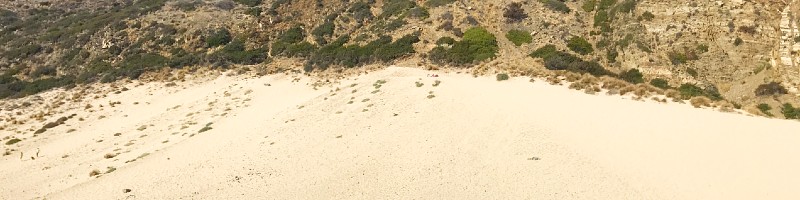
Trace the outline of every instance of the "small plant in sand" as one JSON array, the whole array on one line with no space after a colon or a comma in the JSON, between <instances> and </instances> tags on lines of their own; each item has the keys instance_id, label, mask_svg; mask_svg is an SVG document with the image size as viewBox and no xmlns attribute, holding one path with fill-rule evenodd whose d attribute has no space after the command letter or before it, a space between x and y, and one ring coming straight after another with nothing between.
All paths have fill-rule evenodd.
<instances>
[{"instance_id":1,"label":"small plant in sand","mask_svg":"<svg viewBox=\"0 0 800 200\"><path fill-rule=\"evenodd\" d=\"M106 159L110 159L113 158L117 156L117 154L113 153L108 153L104 155L105 160Z\"/></svg>"},{"instance_id":2,"label":"small plant in sand","mask_svg":"<svg viewBox=\"0 0 800 200\"><path fill-rule=\"evenodd\" d=\"M107 171L105 173L107 174L115 171L117 169L114 167L109 167L111 166L107 167Z\"/></svg>"},{"instance_id":3,"label":"small plant in sand","mask_svg":"<svg viewBox=\"0 0 800 200\"><path fill-rule=\"evenodd\" d=\"M497 74L496 77L497 81L501 81L508 80L510 78L508 74L502 73L501 74Z\"/></svg>"},{"instance_id":4,"label":"small plant in sand","mask_svg":"<svg viewBox=\"0 0 800 200\"><path fill-rule=\"evenodd\" d=\"M416 82L416 87L420 87L424 86L424 84L420 82Z\"/></svg>"},{"instance_id":5,"label":"small plant in sand","mask_svg":"<svg viewBox=\"0 0 800 200\"><path fill-rule=\"evenodd\" d=\"M782 107L782 113L786 119L800 119L800 108L797 108L793 107L793 105L789 103L785 103Z\"/></svg>"},{"instance_id":6,"label":"small plant in sand","mask_svg":"<svg viewBox=\"0 0 800 200\"><path fill-rule=\"evenodd\" d=\"M733 112L736 107L733 103L728 102L727 100L722 100L724 101L720 101L716 102L716 106L718 107L720 111L725 112Z\"/></svg>"},{"instance_id":7,"label":"small plant in sand","mask_svg":"<svg viewBox=\"0 0 800 200\"><path fill-rule=\"evenodd\" d=\"M434 84L431 86L435 87L439 86L441 83L441 81L439 80L435 80Z\"/></svg>"},{"instance_id":8,"label":"small plant in sand","mask_svg":"<svg viewBox=\"0 0 800 200\"><path fill-rule=\"evenodd\" d=\"M198 133L202 133L208 131L212 129L212 127L208 126L206 126L202 128L198 131Z\"/></svg>"},{"instance_id":9,"label":"small plant in sand","mask_svg":"<svg viewBox=\"0 0 800 200\"><path fill-rule=\"evenodd\" d=\"M14 138L10 140L5 143L5 145L12 145L17 143L23 140L16 138Z\"/></svg>"},{"instance_id":10,"label":"small plant in sand","mask_svg":"<svg viewBox=\"0 0 800 200\"><path fill-rule=\"evenodd\" d=\"M760 111L762 113L766 115L767 116L771 117L775 116L769 111L772 109L771 106L765 103L760 103L762 104L757 105L757 107Z\"/></svg>"},{"instance_id":11,"label":"small plant in sand","mask_svg":"<svg viewBox=\"0 0 800 200\"><path fill-rule=\"evenodd\" d=\"M95 169L96 170L92 170L89 174L90 177L92 177L100 175L101 173L99 170Z\"/></svg>"}]
</instances>

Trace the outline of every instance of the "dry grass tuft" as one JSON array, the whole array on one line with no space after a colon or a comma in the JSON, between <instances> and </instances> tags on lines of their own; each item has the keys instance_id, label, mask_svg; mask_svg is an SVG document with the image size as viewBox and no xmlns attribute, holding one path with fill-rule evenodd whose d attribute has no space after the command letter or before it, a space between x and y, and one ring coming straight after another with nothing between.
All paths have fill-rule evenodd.
<instances>
[{"instance_id":1,"label":"dry grass tuft","mask_svg":"<svg viewBox=\"0 0 800 200\"><path fill-rule=\"evenodd\" d=\"M637 87L634 85L629 85L624 87L618 90L620 95L625 95L629 93L633 92L637 90Z\"/></svg>"},{"instance_id":2,"label":"dry grass tuft","mask_svg":"<svg viewBox=\"0 0 800 200\"><path fill-rule=\"evenodd\" d=\"M693 106L696 108L707 107L711 107L712 101L708 98L704 96L699 96L691 98L690 102L692 106Z\"/></svg>"},{"instance_id":3,"label":"dry grass tuft","mask_svg":"<svg viewBox=\"0 0 800 200\"><path fill-rule=\"evenodd\" d=\"M719 108L720 111L725 112L734 112L735 107L734 104L731 103L727 101L723 100L724 101L719 101L715 103L715 106Z\"/></svg>"},{"instance_id":4,"label":"dry grass tuft","mask_svg":"<svg viewBox=\"0 0 800 200\"><path fill-rule=\"evenodd\" d=\"M749 106L745 108L745 111L755 116L766 116L761 110L754 106Z\"/></svg>"},{"instance_id":5,"label":"dry grass tuft","mask_svg":"<svg viewBox=\"0 0 800 200\"><path fill-rule=\"evenodd\" d=\"M575 82L581 79L583 76L580 74L572 72L567 72L562 75L566 78L566 81L571 82Z\"/></svg>"},{"instance_id":6,"label":"dry grass tuft","mask_svg":"<svg viewBox=\"0 0 800 200\"><path fill-rule=\"evenodd\" d=\"M552 76L548 76L546 80L546 81L552 85L560 85L561 83L561 79L557 78L559 77Z\"/></svg>"},{"instance_id":7,"label":"dry grass tuft","mask_svg":"<svg viewBox=\"0 0 800 200\"><path fill-rule=\"evenodd\" d=\"M672 89L670 89L666 90L665 93L664 93L666 97L679 100L681 99L681 95L679 91Z\"/></svg>"},{"instance_id":8,"label":"dry grass tuft","mask_svg":"<svg viewBox=\"0 0 800 200\"><path fill-rule=\"evenodd\" d=\"M631 84L622 80L606 76L602 76L604 77L599 78L602 83L602 87L603 89L612 90L620 90L626 87L631 86Z\"/></svg>"},{"instance_id":9,"label":"dry grass tuft","mask_svg":"<svg viewBox=\"0 0 800 200\"><path fill-rule=\"evenodd\" d=\"M102 173L98 170L96 169L92 171L91 171L89 175L91 177L97 176L101 174Z\"/></svg>"}]
</instances>

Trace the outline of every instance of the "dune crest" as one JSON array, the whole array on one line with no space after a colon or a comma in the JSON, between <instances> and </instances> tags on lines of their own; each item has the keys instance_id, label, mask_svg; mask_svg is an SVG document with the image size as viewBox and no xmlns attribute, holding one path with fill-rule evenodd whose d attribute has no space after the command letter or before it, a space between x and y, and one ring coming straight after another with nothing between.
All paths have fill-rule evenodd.
<instances>
[{"instance_id":1,"label":"dune crest","mask_svg":"<svg viewBox=\"0 0 800 200\"><path fill-rule=\"evenodd\" d=\"M288 75L274 75L252 78L224 75L212 80L180 83L167 87L162 83L126 83L125 91L59 108L64 112L45 120L43 124L74 113L73 117L33 138L28 131L32 123L8 126L0 137L13 136L23 140L3 147L15 150L0 158L0 199L182 199L613 199L797 199L800 195L796 188L800 183L799 135L800 123L695 108L686 104L634 101L629 97L594 95L520 77L498 82L494 77L473 77L467 74L428 71L412 68L391 67L346 79L337 84L313 87L311 78ZM20 130L25 137L9 130Z\"/></svg>"}]
</instances>

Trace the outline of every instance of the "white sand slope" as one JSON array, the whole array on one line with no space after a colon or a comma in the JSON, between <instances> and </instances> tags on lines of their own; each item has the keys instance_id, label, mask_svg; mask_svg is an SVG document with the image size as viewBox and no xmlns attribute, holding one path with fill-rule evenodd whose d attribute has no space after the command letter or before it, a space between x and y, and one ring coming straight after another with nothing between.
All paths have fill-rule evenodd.
<instances>
[{"instance_id":1,"label":"white sand slope","mask_svg":"<svg viewBox=\"0 0 800 200\"><path fill-rule=\"evenodd\" d=\"M665 104L629 100L618 96L592 95L522 78L499 82L492 77L474 78L465 74L441 74L438 78L426 78L427 70L391 67L384 70L352 78L330 88L311 89L307 77L297 82L285 75L248 79L223 76L210 82L163 88L163 84L146 84L93 102L121 101L121 105L92 112L75 110L85 121L73 120L34 139L29 139L12 146L26 153L41 150L39 158L19 158L16 154L0 157L0 199L309 199L800 199L800 122L767 119L694 108L684 104ZM95 168L103 173L97 177L88 176ZM209 122L212 129L198 134ZM120 154L112 158L103 158L107 153ZM438 87L431 86L435 80L442 81ZM379 89L372 85L384 79ZM116 167L115 171L106 174L108 167ZM422 87L414 86L417 81L424 83ZM77 129L70 134L65 129Z\"/></svg>"}]
</instances>

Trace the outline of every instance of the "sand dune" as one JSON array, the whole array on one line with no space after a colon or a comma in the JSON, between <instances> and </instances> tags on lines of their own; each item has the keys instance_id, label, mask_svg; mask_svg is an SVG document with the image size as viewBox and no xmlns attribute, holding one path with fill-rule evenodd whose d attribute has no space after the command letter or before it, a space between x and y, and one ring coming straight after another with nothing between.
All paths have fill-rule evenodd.
<instances>
[{"instance_id":1,"label":"sand dune","mask_svg":"<svg viewBox=\"0 0 800 200\"><path fill-rule=\"evenodd\" d=\"M491 77L474 78L466 74L440 73L438 78L425 77L430 72L411 68L392 67L315 89L309 86L311 79L281 75L253 78L221 76L213 80L182 83L175 87L164 87L164 83L127 84L128 91L86 101L95 107L85 110L82 104L66 110L85 120L71 120L38 136L4 147L20 150L0 158L0 199L428 199L800 199L800 147L800 123L692 108L685 104L634 101L620 96L590 95L522 77L500 82ZM90 177L91 170L98 170L99 175ZM110 108L108 101L121 103ZM0 136L14 135L8 131Z\"/></svg>"}]
</instances>

